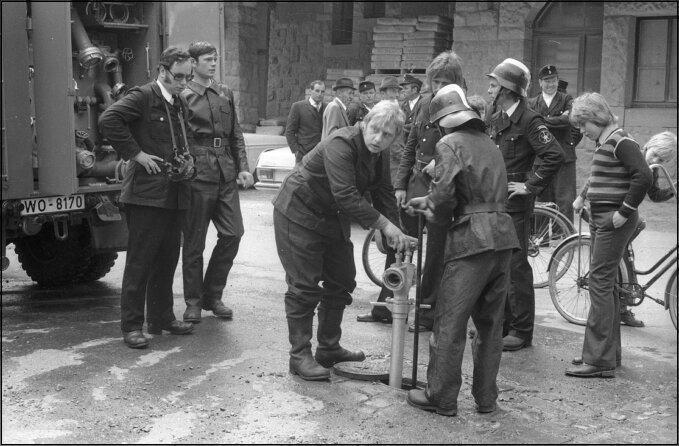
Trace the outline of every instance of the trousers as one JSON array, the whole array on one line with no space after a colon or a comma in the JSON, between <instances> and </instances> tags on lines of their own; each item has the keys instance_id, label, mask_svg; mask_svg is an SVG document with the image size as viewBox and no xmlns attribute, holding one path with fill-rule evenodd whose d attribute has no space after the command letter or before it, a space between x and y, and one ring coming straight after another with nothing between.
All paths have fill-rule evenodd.
<instances>
[{"instance_id":1,"label":"trousers","mask_svg":"<svg viewBox=\"0 0 679 446\"><path fill-rule=\"evenodd\" d=\"M180 251L180 230L183 211L178 210L126 204L125 211L129 234L121 297L121 331L126 332L141 330L144 322L144 307L147 306L147 322L164 325L175 320L173 309L173 295L172 286Z\"/></svg>"},{"instance_id":2,"label":"trousers","mask_svg":"<svg viewBox=\"0 0 679 446\"><path fill-rule=\"evenodd\" d=\"M592 237L592 258L590 264L589 289L590 301L590 308L586 327L582 354L583 362L592 365L602 367L615 367L621 360L620 317L620 302L618 292L615 287L615 283L617 276L617 269L627 244L637 225L639 217L637 212L633 213L620 228L614 228L611 221L613 214L618 206L597 212L593 206L590 220L590 229Z\"/></svg>"},{"instance_id":3,"label":"trousers","mask_svg":"<svg viewBox=\"0 0 679 446\"><path fill-rule=\"evenodd\" d=\"M505 307L504 334L514 336L532 342L535 314L535 295L533 285L533 274L531 266L528 260L528 244L530 229L530 222L533 211L532 206L523 211L510 213L520 245L520 250L513 252L511 262L511 283Z\"/></svg>"},{"instance_id":4,"label":"trousers","mask_svg":"<svg viewBox=\"0 0 679 446\"><path fill-rule=\"evenodd\" d=\"M498 394L496 380L502 353L502 322L505 299L510 280L511 250L498 251L488 251L448 262L445 267L434 321L433 332L430 338L430 359L427 371L427 398L440 407L448 409L457 409L457 400L462 381L461 369L466 340L467 323L470 315L478 331L472 342L472 352L474 364L472 394L480 408L494 407Z\"/></svg>"}]
</instances>

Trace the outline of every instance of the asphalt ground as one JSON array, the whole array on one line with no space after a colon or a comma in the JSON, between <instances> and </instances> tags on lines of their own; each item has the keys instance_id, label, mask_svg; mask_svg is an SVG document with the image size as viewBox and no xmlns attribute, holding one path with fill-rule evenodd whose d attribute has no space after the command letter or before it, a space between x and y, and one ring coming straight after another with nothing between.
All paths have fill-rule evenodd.
<instances>
[{"instance_id":1,"label":"asphalt ground","mask_svg":"<svg viewBox=\"0 0 679 446\"><path fill-rule=\"evenodd\" d=\"M643 328L622 327L623 363L613 379L582 379L566 377L564 371L581 351L584 327L569 324L556 311L545 288L536 290L536 326L533 347L503 355L498 380L500 391L499 410L491 414L476 414L470 391L472 372L470 347L466 351L457 416L451 418L420 411L405 404L405 391L379 382L362 381L334 374L329 382L307 382L288 374L288 339L282 297L285 290L284 273L274 250L271 201L273 191L249 191L241 193L246 232L225 292L225 302L234 309L234 320L225 322L203 311L203 320L189 336L154 335L147 350L131 350L122 343L119 326L119 294L125 256L122 252L113 270L101 281L62 288L38 288L20 269L10 245L10 268L2 273L2 443L94 444L99 443L494 443L677 443L677 333L665 309L649 300L633 310L647 325ZM353 235L358 273L353 305L345 312L342 345L363 350L373 364L389 363L391 325L356 322L356 315L366 312L379 291L360 267L360 246L367 231L355 226ZM638 266L647 267L678 239L675 231L644 231L635 244ZM418 379L426 379L429 333L422 333L419 342ZM175 315L180 319L184 309L180 266L174 278ZM411 376L413 334L405 335L404 376ZM651 295L662 296L665 280L651 288ZM214 246L215 232L210 231L206 256Z\"/></svg>"}]
</instances>

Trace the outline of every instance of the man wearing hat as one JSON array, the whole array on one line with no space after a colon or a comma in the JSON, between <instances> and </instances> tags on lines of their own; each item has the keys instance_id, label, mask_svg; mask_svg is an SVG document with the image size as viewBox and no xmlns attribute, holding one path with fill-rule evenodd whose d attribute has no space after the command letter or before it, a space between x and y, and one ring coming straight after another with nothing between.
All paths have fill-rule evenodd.
<instances>
[{"instance_id":1,"label":"man wearing hat","mask_svg":"<svg viewBox=\"0 0 679 446\"><path fill-rule=\"evenodd\" d=\"M403 92L405 97L401 104L401 108L404 112L406 116L406 123L404 128L405 140L406 141L418 114L422 103L420 93L422 85L422 81L409 74L405 74L403 81L399 83L403 88Z\"/></svg>"},{"instance_id":2,"label":"man wearing hat","mask_svg":"<svg viewBox=\"0 0 679 446\"><path fill-rule=\"evenodd\" d=\"M489 86L488 93L497 111L490 120L490 135L502 154L507 172L508 199L505 204L507 213L511 216L520 244L521 249L512 254L511 267L511 285L505 307L503 351L516 351L532 345L535 314L535 295L533 287L533 274L528 258L528 240L535 196L539 195L550 182L563 162L563 151L540 115L527 107L526 100L527 89L530 82L530 72L522 62L509 58L499 64L488 74ZM542 160L537 168L533 168L536 157Z\"/></svg>"},{"instance_id":3,"label":"man wearing hat","mask_svg":"<svg viewBox=\"0 0 679 446\"><path fill-rule=\"evenodd\" d=\"M327 106L323 114L323 127L321 139L325 139L330 134L337 129L350 126L350 123L347 112L347 106L351 103L355 88L353 82L350 78L339 78L333 87L335 98Z\"/></svg>"},{"instance_id":4,"label":"man wearing hat","mask_svg":"<svg viewBox=\"0 0 679 446\"><path fill-rule=\"evenodd\" d=\"M350 125L354 125L358 122L361 122L374 105L376 97L376 88L374 83L369 81L364 81L359 84L359 102L352 102L348 109L348 114Z\"/></svg>"},{"instance_id":5,"label":"man wearing hat","mask_svg":"<svg viewBox=\"0 0 679 446\"><path fill-rule=\"evenodd\" d=\"M553 202L557 204L560 211L572 221L574 217L572 205L576 195L576 160L575 147L579 141L575 139L569 119L573 98L565 92L558 91L559 81L556 65L544 65L537 74L542 92L535 97L528 100L528 107L542 116L547 127L564 151L564 162L554 177L553 180L537 198L538 201ZM536 170L542 162L538 157L535 164Z\"/></svg>"},{"instance_id":6,"label":"man wearing hat","mask_svg":"<svg viewBox=\"0 0 679 446\"><path fill-rule=\"evenodd\" d=\"M379 89L383 100L396 101L398 102L400 94L403 89L399 83L397 78L393 76L386 76L382 81Z\"/></svg>"}]
</instances>

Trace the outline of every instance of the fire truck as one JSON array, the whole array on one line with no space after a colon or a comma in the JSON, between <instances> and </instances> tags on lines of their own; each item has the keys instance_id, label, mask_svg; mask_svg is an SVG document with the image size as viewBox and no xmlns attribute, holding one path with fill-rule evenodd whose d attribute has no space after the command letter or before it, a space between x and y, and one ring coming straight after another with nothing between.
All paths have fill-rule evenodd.
<instances>
[{"instance_id":1,"label":"fire truck","mask_svg":"<svg viewBox=\"0 0 679 446\"><path fill-rule=\"evenodd\" d=\"M2 208L2 269L9 267L6 246L13 243L18 259L26 273L42 287L97 280L110 270L119 252L126 249L127 229L119 199L125 163L98 132L97 124L100 114L132 86L145 84L155 78L158 58L164 47L162 2L105 2L2 2L2 151L1 156Z\"/></svg>"}]
</instances>

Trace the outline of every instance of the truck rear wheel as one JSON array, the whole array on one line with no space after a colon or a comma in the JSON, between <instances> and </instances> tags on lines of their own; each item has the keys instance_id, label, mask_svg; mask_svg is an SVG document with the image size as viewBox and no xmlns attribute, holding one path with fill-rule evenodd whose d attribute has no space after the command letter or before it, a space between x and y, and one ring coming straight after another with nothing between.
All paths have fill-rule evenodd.
<instances>
[{"instance_id":1,"label":"truck rear wheel","mask_svg":"<svg viewBox=\"0 0 679 446\"><path fill-rule=\"evenodd\" d=\"M118 256L117 252L107 253L95 254L91 256L89 266L88 264L80 280L76 280L79 282L88 282L97 280L105 276L113 266Z\"/></svg>"},{"instance_id":2,"label":"truck rear wheel","mask_svg":"<svg viewBox=\"0 0 679 446\"><path fill-rule=\"evenodd\" d=\"M41 286L57 286L82 281L84 273L90 267L93 255L91 251L89 228L85 225L69 226L69 236L64 240L59 240L55 237L53 223L45 223L38 235L20 238L14 241L17 255L22 267L29 277Z\"/></svg>"}]
</instances>

